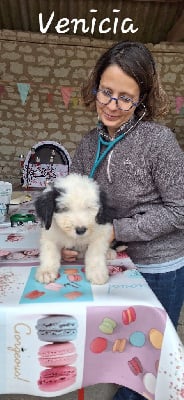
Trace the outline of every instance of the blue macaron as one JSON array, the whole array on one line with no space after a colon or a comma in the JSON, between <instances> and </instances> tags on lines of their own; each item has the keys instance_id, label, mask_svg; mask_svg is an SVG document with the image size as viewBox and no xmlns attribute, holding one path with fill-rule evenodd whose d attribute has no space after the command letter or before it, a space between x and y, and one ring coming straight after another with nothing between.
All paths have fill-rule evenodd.
<instances>
[{"instance_id":1,"label":"blue macaron","mask_svg":"<svg viewBox=\"0 0 184 400\"><path fill-rule=\"evenodd\" d=\"M53 315L42 318L40 318L37 322L36 328L38 336L38 337L41 341L52 342L63 342L75 340L77 335L77 329L78 325L77 321L73 316L67 315Z\"/></svg>"},{"instance_id":2,"label":"blue macaron","mask_svg":"<svg viewBox=\"0 0 184 400\"><path fill-rule=\"evenodd\" d=\"M136 331L132 333L129 338L129 341L133 346L138 347L143 347L145 343L146 339L145 334L143 332L139 331Z\"/></svg>"}]
</instances>

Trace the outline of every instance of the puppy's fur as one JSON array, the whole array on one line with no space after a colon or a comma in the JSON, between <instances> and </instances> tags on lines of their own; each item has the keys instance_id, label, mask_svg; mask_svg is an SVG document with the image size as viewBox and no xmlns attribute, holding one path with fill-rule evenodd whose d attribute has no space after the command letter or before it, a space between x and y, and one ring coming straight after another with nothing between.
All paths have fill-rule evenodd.
<instances>
[{"instance_id":1,"label":"puppy's fur","mask_svg":"<svg viewBox=\"0 0 184 400\"><path fill-rule=\"evenodd\" d=\"M93 180L87 177L76 174L71 174L66 177L57 178L52 186L45 189L37 199L35 203L36 212L42 223L40 247L40 265L36 273L36 279L41 282L46 283L52 282L57 278L61 260L61 250L64 248L74 249L78 251L81 257L85 256L85 271L87 279L94 284L103 284L107 282L108 278L108 269L106 263L106 258L112 231L112 210L106 204L106 198L105 194L101 192L97 183Z\"/></svg>"}]
</instances>

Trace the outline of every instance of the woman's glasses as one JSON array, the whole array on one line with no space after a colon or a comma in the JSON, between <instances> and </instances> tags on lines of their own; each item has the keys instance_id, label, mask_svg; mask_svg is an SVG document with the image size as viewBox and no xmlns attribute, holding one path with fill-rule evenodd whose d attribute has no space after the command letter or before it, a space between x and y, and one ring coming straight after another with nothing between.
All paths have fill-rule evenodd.
<instances>
[{"instance_id":1,"label":"woman's glasses","mask_svg":"<svg viewBox=\"0 0 184 400\"><path fill-rule=\"evenodd\" d=\"M112 97L109 91L105 89L97 89L99 90L93 89L93 94L97 95L96 96L96 99L100 104L107 105L113 100L116 102L116 105L118 109L124 111L128 111L133 107L138 107L136 106L140 103L138 102L134 102L128 97L124 95L117 97L119 98L113 97Z\"/></svg>"}]
</instances>

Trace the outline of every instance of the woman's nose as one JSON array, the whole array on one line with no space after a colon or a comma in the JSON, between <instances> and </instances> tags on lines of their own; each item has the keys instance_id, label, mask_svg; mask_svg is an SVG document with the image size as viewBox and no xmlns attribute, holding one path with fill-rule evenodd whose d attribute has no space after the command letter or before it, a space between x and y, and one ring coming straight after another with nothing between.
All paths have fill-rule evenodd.
<instances>
[{"instance_id":1,"label":"woman's nose","mask_svg":"<svg viewBox=\"0 0 184 400\"><path fill-rule=\"evenodd\" d=\"M117 105L118 99L114 97L112 97L110 103L108 104L108 108L111 110L116 110L118 107L118 103Z\"/></svg>"}]
</instances>

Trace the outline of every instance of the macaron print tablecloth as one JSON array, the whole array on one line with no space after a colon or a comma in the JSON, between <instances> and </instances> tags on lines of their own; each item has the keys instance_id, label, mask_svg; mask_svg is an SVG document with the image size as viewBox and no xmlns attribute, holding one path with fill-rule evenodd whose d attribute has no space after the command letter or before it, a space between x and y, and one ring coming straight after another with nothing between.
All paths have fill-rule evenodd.
<instances>
[{"instance_id":1,"label":"macaron print tablecloth","mask_svg":"<svg viewBox=\"0 0 184 400\"><path fill-rule=\"evenodd\" d=\"M140 273L135 268L127 268L113 265L109 266L109 281L103 286L92 285L86 281L84 265L75 263L71 265L62 265L56 281L49 284L42 284L35 281L36 266L8 265L0 267L0 394L26 394L45 397L56 397L92 384L110 382L128 386L140 393L148 400L182 400L184 396L184 353L182 344L166 313Z\"/></svg>"}]
</instances>

